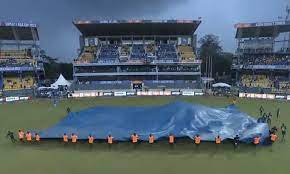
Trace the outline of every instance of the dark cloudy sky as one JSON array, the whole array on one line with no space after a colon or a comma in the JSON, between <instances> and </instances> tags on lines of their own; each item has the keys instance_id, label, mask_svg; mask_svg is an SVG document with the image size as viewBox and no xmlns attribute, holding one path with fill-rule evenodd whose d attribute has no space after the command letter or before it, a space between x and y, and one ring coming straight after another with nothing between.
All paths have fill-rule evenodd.
<instances>
[{"instance_id":1,"label":"dark cloudy sky","mask_svg":"<svg viewBox=\"0 0 290 174\"><path fill-rule=\"evenodd\" d=\"M62 58L62 60L70 60L76 57L79 44L78 39L79 33L72 24L72 19L196 19L202 16L202 23L198 31L199 37L208 33L212 33L220 36L223 47L226 51L233 51L235 47L234 33L235 34L234 24L240 22L249 22L277 20L278 16L285 16L286 3L290 4L290 0L1 0L0 11L0 21L26 22L31 21L40 25L39 29L41 45L49 55Z\"/></svg>"}]
</instances>

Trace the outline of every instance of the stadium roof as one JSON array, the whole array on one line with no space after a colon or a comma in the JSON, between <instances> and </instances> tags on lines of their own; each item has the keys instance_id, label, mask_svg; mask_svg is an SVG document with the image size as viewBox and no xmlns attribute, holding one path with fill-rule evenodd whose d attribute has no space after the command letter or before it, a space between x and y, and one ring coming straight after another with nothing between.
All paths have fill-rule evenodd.
<instances>
[{"instance_id":1,"label":"stadium roof","mask_svg":"<svg viewBox=\"0 0 290 174\"><path fill-rule=\"evenodd\" d=\"M281 33L290 32L290 22L269 22L267 23L240 23L235 25L236 29L237 27L236 38L244 38L263 37L276 37Z\"/></svg>"},{"instance_id":2,"label":"stadium roof","mask_svg":"<svg viewBox=\"0 0 290 174\"><path fill-rule=\"evenodd\" d=\"M0 22L0 40L39 40L38 32L36 24L28 23L22 23L4 22Z\"/></svg>"},{"instance_id":3,"label":"stadium roof","mask_svg":"<svg viewBox=\"0 0 290 174\"><path fill-rule=\"evenodd\" d=\"M200 25L201 21L195 20L138 20L115 20L111 21L73 21L74 24L82 34L82 35L86 37L103 36L109 36L142 35L191 35L195 32L199 25Z\"/></svg>"}]
</instances>

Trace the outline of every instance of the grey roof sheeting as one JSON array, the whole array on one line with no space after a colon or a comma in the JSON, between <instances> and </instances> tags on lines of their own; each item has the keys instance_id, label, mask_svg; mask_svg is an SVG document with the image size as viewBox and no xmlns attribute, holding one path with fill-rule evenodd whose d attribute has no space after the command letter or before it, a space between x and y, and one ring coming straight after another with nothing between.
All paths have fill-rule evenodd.
<instances>
[{"instance_id":1,"label":"grey roof sheeting","mask_svg":"<svg viewBox=\"0 0 290 174\"><path fill-rule=\"evenodd\" d=\"M281 33L290 32L290 23L278 24L273 23L272 25L266 25L256 26L256 24L241 24L237 26L236 38L245 38L264 37L276 37Z\"/></svg>"},{"instance_id":2,"label":"grey roof sheeting","mask_svg":"<svg viewBox=\"0 0 290 174\"><path fill-rule=\"evenodd\" d=\"M39 38L38 31L36 27L27 27L9 26L0 26L0 40L39 40ZM33 36L33 32L35 33L35 37ZM14 33L14 31L16 33L16 37Z\"/></svg>"},{"instance_id":3,"label":"grey roof sheeting","mask_svg":"<svg viewBox=\"0 0 290 174\"><path fill-rule=\"evenodd\" d=\"M138 35L146 35L150 36L157 35L165 35L163 36L172 35L193 35L196 30L202 21L195 20L165 20L161 21L141 20L120 20L116 21L73 21L74 24L82 34L82 35L86 37L103 36L115 36Z\"/></svg>"}]
</instances>

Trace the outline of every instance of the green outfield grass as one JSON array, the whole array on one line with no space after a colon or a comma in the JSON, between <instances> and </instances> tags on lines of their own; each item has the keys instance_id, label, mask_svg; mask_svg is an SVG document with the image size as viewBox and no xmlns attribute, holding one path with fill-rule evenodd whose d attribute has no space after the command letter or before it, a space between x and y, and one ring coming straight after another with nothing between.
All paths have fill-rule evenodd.
<instances>
[{"instance_id":1,"label":"green outfield grass","mask_svg":"<svg viewBox=\"0 0 290 174\"><path fill-rule=\"evenodd\" d=\"M25 174L83 174L96 173L101 174L114 173L130 174L134 173L139 174L147 174L162 173L171 174L194 173L207 173L222 174L229 173L240 174L251 173L273 174L290 173L290 148L288 139L284 142L277 142L273 147L259 147L256 149L248 145L242 145L238 151L234 152L231 144L227 143L217 150L212 143L202 144L199 150L196 150L189 140L185 140L177 144L174 150L170 150L167 144L164 142L159 143L152 147L147 144L141 144L135 151L129 143L121 143L114 145L113 149L109 151L105 143L96 143L91 151L86 144L79 143L76 148L70 147L65 147L57 141L43 142L39 145L17 144L12 144L5 136L7 130L11 130L16 131L20 128L27 129L40 130L49 127L53 125L66 115L66 108L70 107L72 111L76 111L98 105L127 105L131 106L152 105L159 105L178 100L207 105L215 107L223 107L229 104L229 100L225 98L203 97L190 97L184 98L178 97L154 97L136 98L132 98L105 98L64 100L55 108L50 100L37 100L19 103L0 104L0 174L12 174L16 173ZM274 116L272 123L280 126L281 122L286 123L289 127L290 121L290 103L279 101L251 100L240 99L236 105L243 111L257 118L259 106L263 105L267 112L271 112L275 116L277 107L281 108L281 117L278 122Z\"/></svg>"}]
</instances>

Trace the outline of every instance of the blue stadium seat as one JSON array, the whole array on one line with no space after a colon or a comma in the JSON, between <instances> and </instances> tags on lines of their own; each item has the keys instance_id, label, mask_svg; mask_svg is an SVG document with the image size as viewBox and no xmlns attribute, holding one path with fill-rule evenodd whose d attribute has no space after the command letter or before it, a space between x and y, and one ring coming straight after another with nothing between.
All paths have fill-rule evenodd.
<instances>
[{"instance_id":1,"label":"blue stadium seat","mask_svg":"<svg viewBox=\"0 0 290 174\"><path fill-rule=\"evenodd\" d=\"M266 56L262 56L260 57L246 57L242 59L240 59L240 64L247 65L290 65L290 56L278 56L274 57L272 56L264 57Z\"/></svg>"},{"instance_id":2,"label":"blue stadium seat","mask_svg":"<svg viewBox=\"0 0 290 174\"><path fill-rule=\"evenodd\" d=\"M132 46L131 59L145 59L146 57L145 49L143 44L141 45L134 45Z\"/></svg>"},{"instance_id":3,"label":"blue stadium seat","mask_svg":"<svg viewBox=\"0 0 290 174\"><path fill-rule=\"evenodd\" d=\"M174 44L160 44L159 46L158 44L157 54L157 58L160 60L170 60L174 61L178 60L178 57L176 49Z\"/></svg>"},{"instance_id":4,"label":"blue stadium seat","mask_svg":"<svg viewBox=\"0 0 290 174\"><path fill-rule=\"evenodd\" d=\"M98 61L101 62L115 62L119 57L118 45L114 44L109 44L111 45L103 45L100 50Z\"/></svg>"}]
</instances>

